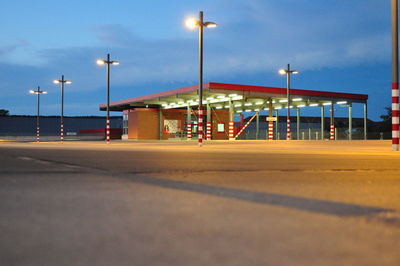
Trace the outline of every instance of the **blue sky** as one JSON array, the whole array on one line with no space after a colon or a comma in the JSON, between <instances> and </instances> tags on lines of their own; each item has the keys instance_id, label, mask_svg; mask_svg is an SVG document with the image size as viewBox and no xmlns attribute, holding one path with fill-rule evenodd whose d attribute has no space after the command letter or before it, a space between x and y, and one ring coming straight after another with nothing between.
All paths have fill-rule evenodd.
<instances>
[{"instance_id":1,"label":"blue sky","mask_svg":"<svg viewBox=\"0 0 400 266\"><path fill-rule=\"evenodd\" d=\"M169 89L197 84L197 33L184 28L185 17L197 16L199 9L204 11L206 20L215 21L219 26L214 29L206 29L204 53L205 82L220 82L285 87L285 79L277 74L277 70L289 63L301 73L292 79L292 88L369 94L369 118L377 121L391 101L390 22L390 1L374 0L327 0L321 1L299 0L251 0L243 1L235 0L171 1L85 0L54 1L44 0L3 0L0 32L2 39L0 46L0 109L9 109L11 114L36 114L35 98L27 92L39 85L50 93L42 98L41 112L46 115L60 115L60 88L51 82L63 74L74 83L65 90L65 115L101 115L97 105L106 101L105 80L105 68L95 65L96 58L103 58L109 53L122 64L112 68L111 100L114 101ZM355 116L361 116L362 106L354 106ZM346 116L346 109L338 107L336 114Z\"/></svg>"}]
</instances>

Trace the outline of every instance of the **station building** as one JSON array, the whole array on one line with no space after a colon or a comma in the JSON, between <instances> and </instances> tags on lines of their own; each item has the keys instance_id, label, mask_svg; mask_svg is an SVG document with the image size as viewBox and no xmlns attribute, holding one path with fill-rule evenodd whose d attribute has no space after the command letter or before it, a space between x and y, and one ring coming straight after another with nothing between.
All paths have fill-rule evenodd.
<instances>
[{"instance_id":1,"label":"station building","mask_svg":"<svg viewBox=\"0 0 400 266\"><path fill-rule=\"evenodd\" d=\"M119 111L123 113L123 133L122 138L135 140L146 139L186 139L190 140L197 137L198 95L198 84L188 87L180 88L110 103L110 111ZM268 128L267 139L277 139L277 117L285 114L288 107L287 92L286 88L218 83L211 82L203 84L204 124L204 140L236 140L248 124L234 127L234 117L239 116L243 113L253 113L250 123L254 117L258 127L260 111L267 112ZM324 139L325 116L328 115L330 119L330 139L334 139L334 106L348 109L350 140L352 129L352 112L353 104L362 104L364 112L364 138L366 138L367 116L367 105L368 95L336 92L331 92L310 90L290 89L290 109L296 110L296 128L291 128L292 133L299 139L301 112L302 108L319 108L321 113L321 130L320 139ZM100 110L106 111L106 104L100 104Z\"/></svg>"}]
</instances>

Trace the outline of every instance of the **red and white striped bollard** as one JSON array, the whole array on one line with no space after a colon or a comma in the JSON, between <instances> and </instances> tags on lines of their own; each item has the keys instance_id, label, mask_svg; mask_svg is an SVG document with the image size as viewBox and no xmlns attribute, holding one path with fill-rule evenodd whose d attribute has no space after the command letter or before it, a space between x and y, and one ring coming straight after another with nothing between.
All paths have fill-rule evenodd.
<instances>
[{"instance_id":1,"label":"red and white striped bollard","mask_svg":"<svg viewBox=\"0 0 400 266\"><path fill-rule=\"evenodd\" d=\"M199 106L198 111L198 145L201 146L202 146L203 138L203 107L201 106Z\"/></svg>"},{"instance_id":2,"label":"red and white striped bollard","mask_svg":"<svg viewBox=\"0 0 400 266\"><path fill-rule=\"evenodd\" d=\"M207 140L211 140L211 122L207 122L206 131L206 138Z\"/></svg>"},{"instance_id":3,"label":"red and white striped bollard","mask_svg":"<svg viewBox=\"0 0 400 266\"><path fill-rule=\"evenodd\" d=\"M335 131L334 124L331 124L330 127L330 140L335 140Z\"/></svg>"},{"instance_id":4,"label":"red and white striped bollard","mask_svg":"<svg viewBox=\"0 0 400 266\"><path fill-rule=\"evenodd\" d=\"M268 126L268 140L273 140L273 122L271 121L269 121Z\"/></svg>"},{"instance_id":5,"label":"red and white striped bollard","mask_svg":"<svg viewBox=\"0 0 400 266\"><path fill-rule=\"evenodd\" d=\"M234 121L229 121L229 140L235 140L234 133Z\"/></svg>"},{"instance_id":6,"label":"red and white striped bollard","mask_svg":"<svg viewBox=\"0 0 400 266\"><path fill-rule=\"evenodd\" d=\"M108 145L110 142L110 121L111 120L107 119L106 130L106 141Z\"/></svg>"}]
</instances>

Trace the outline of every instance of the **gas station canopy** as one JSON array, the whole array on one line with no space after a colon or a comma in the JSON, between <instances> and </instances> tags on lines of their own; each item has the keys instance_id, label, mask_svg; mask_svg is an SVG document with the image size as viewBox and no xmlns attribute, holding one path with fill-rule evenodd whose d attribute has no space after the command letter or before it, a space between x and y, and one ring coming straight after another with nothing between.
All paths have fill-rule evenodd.
<instances>
[{"instance_id":1,"label":"gas station canopy","mask_svg":"<svg viewBox=\"0 0 400 266\"><path fill-rule=\"evenodd\" d=\"M260 111L260 107L268 111L266 104L272 102L273 109L279 109L287 107L287 89L285 88L233 84L218 83L203 83L203 103L207 104L216 109L229 109L230 101L234 107L234 113ZM186 87L153 94L123 100L110 103L110 111L121 111L136 108L150 108L177 109L198 106L198 85ZM347 105L353 103L366 103L368 98L367 94L357 94L333 92L294 89L290 89L290 98L291 104L290 108L300 108L308 106L319 106L337 104ZM106 104L100 104L100 110L106 110Z\"/></svg>"}]
</instances>

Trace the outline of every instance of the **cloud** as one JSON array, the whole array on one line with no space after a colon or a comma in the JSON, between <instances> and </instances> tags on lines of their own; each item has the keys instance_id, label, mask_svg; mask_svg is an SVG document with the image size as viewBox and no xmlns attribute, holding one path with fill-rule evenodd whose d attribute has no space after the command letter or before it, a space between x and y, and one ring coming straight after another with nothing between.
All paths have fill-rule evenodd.
<instances>
[{"instance_id":1,"label":"cloud","mask_svg":"<svg viewBox=\"0 0 400 266\"><path fill-rule=\"evenodd\" d=\"M29 43L25 40L19 40L11 44L5 45L0 46L0 56L6 55L11 53L18 49L19 48L24 47L29 45Z\"/></svg>"}]
</instances>

